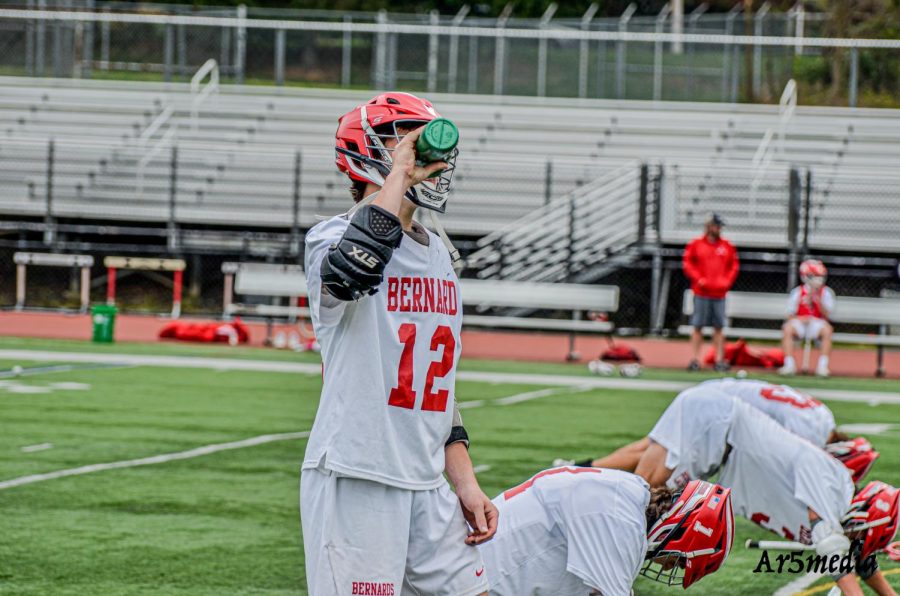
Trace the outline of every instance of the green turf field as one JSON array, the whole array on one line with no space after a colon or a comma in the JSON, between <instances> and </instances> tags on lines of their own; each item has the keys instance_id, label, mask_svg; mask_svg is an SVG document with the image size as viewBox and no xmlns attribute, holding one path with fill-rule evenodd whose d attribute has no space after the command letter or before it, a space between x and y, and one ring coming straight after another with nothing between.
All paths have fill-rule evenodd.
<instances>
[{"instance_id":1,"label":"green turf field","mask_svg":"<svg viewBox=\"0 0 900 596\"><path fill-rule=\"evenodd\" d=\"M13 377L0 374L0 594L305 594L302 545L297 504L299 469L306 441L294 434L311 429L321 381L318 374L225 371L216 369L134 366L102 369L82 364L71 370ZM479 474L483 488L491 497L548 466L555 457L599 455L645 434L675 394L671 392L624 389L571 390L558 386L551 395L504 406L501 400L542 386L465 380L457 384L459 401L479 401L464 411L475 464L489 467ZM689 589L691 594L770 594L799 575L753 574L759 553L743 549L745 539L772 537L740 519L735 547L724 569ZM83 343L1 339L0 349L86 351L316 362L316 356L270 351L175 345L97 347ZM881 435L870 437L882 454L870 476L900 485L900 405L878 405L826 400L840 423L897 423ZM4 487L3 481L81 467L183 452L209 445L222 445L262 436L255 445L240 444L206 455L69 476ZM581 366L468 361L460 365L462 371L585 375ZM824 386L833 389L900 392L899 383L832 379ZM0 360L0 372L17 364L27 369L60 364L24 355L20 358ZM635 585L635 594L681 593L640 578ZM704 378L650 370L643 378L683 380ZM883 562L892 583L900 589L900 565Z\"/></svg>"}]
</instances>

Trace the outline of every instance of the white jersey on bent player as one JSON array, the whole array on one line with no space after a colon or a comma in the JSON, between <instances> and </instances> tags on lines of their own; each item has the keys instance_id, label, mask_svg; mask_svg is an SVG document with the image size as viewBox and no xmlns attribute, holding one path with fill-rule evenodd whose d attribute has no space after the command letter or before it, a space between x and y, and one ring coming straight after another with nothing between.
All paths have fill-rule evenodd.
<instances>
[{"instance_id":1,"label":"white jersey on bent player","mask_svg":"<svg viewBox=\"0 0 900 596\"><path fill-rule=\"evenodd\" d=\"M649 486L640 477L622 471L566 466L540 472L524 483L503 493L493 500L499 511L501 522L493 540L479 546L491 588L490 593L495 596L586 596L589 592L598 591L604 596L627 596L644 560L647 548L646 511L649 500Z\"/></svg>"},{"instance_id":2,"label":"white jersey on bent player","mask_svg":"<svg viewBox=\"0 0 900 596\"><path fill-rule=\"evenodd\" d=\"M736 401L734 420L727 439L732 449L718 479L719 484L731 488L735 514L743 516L789 540L811 543L808 509L812 509L823 520L837 526L849 508L854 488L848 470L837 460L816 446L788 431L767 415L741 401Z\"/></svg>"},{"instance_id":3,"label":"white jersey on bent player","mask_svg":"<svg viewBox=\"0 0 900 596\"><path fill-rule=\"evenodd\" d=\"M307 234L305 264L313 324L323 359L323 390L302 467L306 468L322 467L344 475L372 480L405 489L428 490L443 484L444 446L451 430L456 366L461 349L460 333L462 311L458 281L448 253L438 236L428 230L429 246L424 246L405 233L384 272L384 279L376 294L351 302L341 302L321 290L320 265L330 246L337 243L350 223L346 215L331 218L313 227Z\"/></svg>"},{"instance_id":4,"label":"white jersey on bent player","mask_svg":"<svg viewBox=\"0 0 900 596\"><path fill-rule=\"evenodd\" d=\"M775 385L760 381L726 378L703 382L699 387L712 387L738 398L749 405L767 414L788 430L810 441L818 447L823 448L835 426L835 420L829 408L819 401L786 385Z\"/></svg>"},{"instance_id":5,"label":"white jersey on bent player","mask_svg":"<svg viewBox=\"0 0 900 596\"><path fill-rule=\"evenodd\" d=\"M650 439L667 449L665 467L673 471L666 485L673 489L681 489L694 479L708 479L717 472L725 456L726 438L733 414L733 399L717 388L698 385L681 392L665 411L649 434Z\"/></svg>"}]
</instances>

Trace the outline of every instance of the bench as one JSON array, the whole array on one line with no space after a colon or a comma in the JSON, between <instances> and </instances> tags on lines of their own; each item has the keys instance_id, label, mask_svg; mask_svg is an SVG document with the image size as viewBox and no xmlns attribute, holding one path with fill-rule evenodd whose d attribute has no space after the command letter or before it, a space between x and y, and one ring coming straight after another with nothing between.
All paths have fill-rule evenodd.
<instances>
[{"instance_id":1,"label":"bench","mask_svg":"<svg viewBox=\"0 0 900 596\"><path fill-rule=\"evenodd\" d=\"M473 313L463 315L463 324L469 326L554 331L592 333L611 333L615 327L607 321L581 320L581 313L586 311L615 312L618 308L619 288L615 286L493 280L462 279L460 292L463 304L482 312L488 308L510 308L530 310L565 310L573 312L572 319L561 319L492 315ZM296 298L308 295L305 275L301 266L227 262L222 264L222 271L225 275L224 287L223 314L227 318L238 313L266 317L270 334L272 319L309 317L309 308L294 305ZM249 305L234 302L234 294L249 296L290 297L292 305L255 304ZM570 357L573 356L574 337L570 335Z\"/></svg>"},{"instance_id":2,"label":"bench","mask_svg":"<svg viewBox=\"0 0 900 596\"><path fill-rule=\"evenodd\" d=\"M877 346L876 376L884 376L884 347L900 347L900 335L889 335L889 327L900 325L900 298L886 297L846 297L836 297L835 309L830 318L831 323L875 325L879 330L877 334L850 333L834 333L831 340L836 343L851 343ZM726 326L723 330L726 337L739 337L754 339L781 340L782 329L735 328L730 326L730 318L785 321L788 294L749 292L728 292L725 306ZM683 300L683 315L690 316L693 312L693 293L686 289ZM678 329L680 334L689 335L694 327L682 324ZM804 369L808 366L809 341L804 347Z\"/></svg>"},{"instance_id":3,"label":"bench","mask_svg":"<svg viewBox=\"0 0 900 596\"><path fill-rule=\"evenodd\" d=\"M310 314L309 308L297 306L297 299L308 295L306 277L301 266L279 264L223 262L221 269L224 275L223 317L229 318L235 315L244 314L262 317L267 321L265 344L270 344L272 340L273 323L275 319L286 319L293 322L300 318L308 318ZM235 294L243 296L264 296L278 299L289 298L289 305L269 304L246 304L233 302Z\"/></svg>"}]
</instances>

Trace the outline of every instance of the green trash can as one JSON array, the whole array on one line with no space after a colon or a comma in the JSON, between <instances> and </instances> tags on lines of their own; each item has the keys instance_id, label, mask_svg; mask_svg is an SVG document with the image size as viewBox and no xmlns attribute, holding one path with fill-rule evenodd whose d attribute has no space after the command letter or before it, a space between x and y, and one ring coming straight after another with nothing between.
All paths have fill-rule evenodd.
<instances>
[{"instance_id":1,"label":"green trash can","mask_svg":"<svg viewBox=\"0 0 900 596\"><path fill-rule=\"evenodd\" d=\"M112 305L94 305L91 310L93 327L93 332L92 341L98 343L114 343L114 332L117 307Z\"/></svg>"}]
</instances>

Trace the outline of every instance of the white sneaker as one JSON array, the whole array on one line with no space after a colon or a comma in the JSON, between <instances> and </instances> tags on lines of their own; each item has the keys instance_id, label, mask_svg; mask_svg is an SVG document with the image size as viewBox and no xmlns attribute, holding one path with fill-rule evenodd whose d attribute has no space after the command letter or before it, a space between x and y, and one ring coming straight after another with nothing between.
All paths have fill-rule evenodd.
<instances>
[{"instance_id":1,"label":"white sneaker","mask_svg":"<svg viewBox=\"0 0 900 596\"><path fill-rule=\"evenodd\" d=\"M573 466L575 462L572 460L558 458L552 461L552 467Z\"/></svg>"},{"instance_id":2,"label":"white sneaker","mask_svg":"<svg viewBox=\"0 0 900 596\"><path fill-rule=\"evenodd\" d=\"M796 374L796 365L792 364L786 364L778 370L778 374L784 376L792 376Z\"/></svg>"},{"instance_id":3,"label":"white sneaker","mask_svg":"<svg viewBox=\"0 0 900 596\"><path fill-rule=\"evenodd\" d=\"M821 363L817 367L815 373L817 377L823 378L827 378L830 376L830 372L827 366Z\"/></svg>"}]
</instances>

